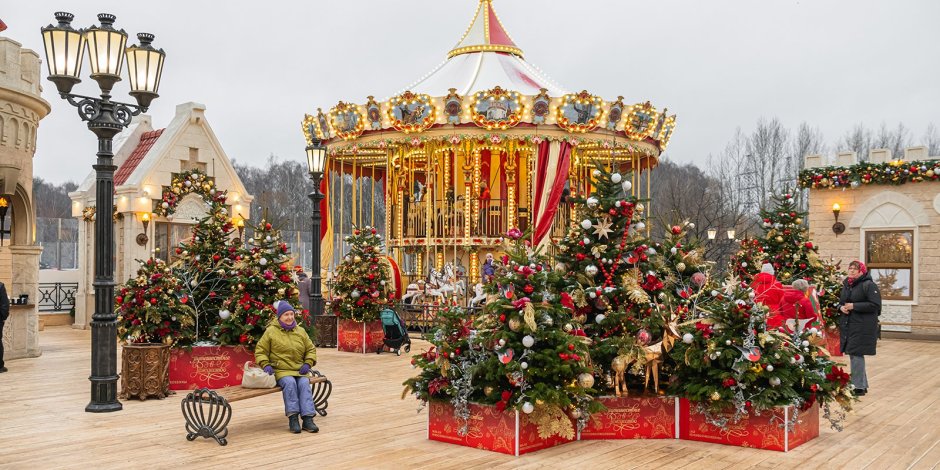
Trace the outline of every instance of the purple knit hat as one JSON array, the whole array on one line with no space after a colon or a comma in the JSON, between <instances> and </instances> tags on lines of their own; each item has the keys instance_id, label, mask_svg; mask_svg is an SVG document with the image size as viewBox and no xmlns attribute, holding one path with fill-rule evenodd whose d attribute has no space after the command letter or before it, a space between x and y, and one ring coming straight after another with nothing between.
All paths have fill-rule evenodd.
<instances>
[{"instance_id":1,"label":"purple knit hat","mask_svg":"<svg viewBox=\"0 0 940 470\"><path fill-rule=\"evenodd\" d=\"M288 301L284 300L278 301L277 310L277 317L280 318L280 316L288 311L293 311L295 310Z\"/></svg>"}]
</instances>

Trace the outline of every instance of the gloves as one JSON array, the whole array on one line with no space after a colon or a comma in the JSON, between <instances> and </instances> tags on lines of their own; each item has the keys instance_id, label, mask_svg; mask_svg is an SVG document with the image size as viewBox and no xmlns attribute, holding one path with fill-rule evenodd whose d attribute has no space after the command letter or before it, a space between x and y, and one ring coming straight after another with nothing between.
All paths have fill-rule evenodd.
<instances>
[{"instance_id":1,"label":"gloves","mask_svg":"<svg viewBox=\"0 0 940 470\"><path fill-rule=\"evenodd\" d=\"M309 364L305 363L300 367L299 371L300 375L307 375L312 367Z\"/></svg>"},{"instance_id":2,"label":"gloves","mask_svg":"<svg viewBox=\"0 0 940 470\"><path fill-rule=\"evenodd\" d=\"M263 369L268 375L272 375L274 374L274 370L272 366L270 365L266 365Z\"/></svg>"}]
</instances>

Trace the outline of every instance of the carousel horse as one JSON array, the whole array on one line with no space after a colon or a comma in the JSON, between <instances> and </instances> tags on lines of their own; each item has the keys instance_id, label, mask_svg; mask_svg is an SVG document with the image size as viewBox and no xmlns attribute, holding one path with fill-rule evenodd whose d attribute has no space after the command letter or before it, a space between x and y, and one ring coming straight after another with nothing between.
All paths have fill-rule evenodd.
<instances>
[{"instance_id":1,"label":"carousel horse","mask_svg":"<svg viewBox=\"0 0 940 470\"><path fill-rule=\"evenodd\" d=\"M466 295L466 287L465 280L460 278L457 272L457 269L453 263L445 263L443 277L445 283L453 287L453 293L458 296L462 297Z\"/></svg>"},{"instance_id":2,"label":"carousel horse","mask_svg":"<svg viewBox=\"0 0 940 470\"><path fill-rule=\"evenodd\" d=\"M474 287L475 296L469 302L469 306L472 308L478 306L482 306L485 302L487 296L484 292L483 283L477 283Z\"/></svg>"},{"instance_id":3,"label":"carousel horse","mask_svg":"<svg viewBox=\"0 0 940 470\"><path fill-rule=\"evenodd\" d=\"M424 294L424 288L417 283L410 283L406 288L406 292L402 296L401 300L403 304L410 305L415 305L420 303L423 298ZM424 284L424 281L419 281L419 283Z\"/></svg>"}]
</instances>

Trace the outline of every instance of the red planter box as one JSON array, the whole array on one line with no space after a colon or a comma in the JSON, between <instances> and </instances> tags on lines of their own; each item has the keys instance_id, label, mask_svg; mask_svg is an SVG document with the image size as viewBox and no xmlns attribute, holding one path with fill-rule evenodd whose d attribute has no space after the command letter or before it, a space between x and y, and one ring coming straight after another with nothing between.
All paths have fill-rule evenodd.
<instances>
[{"instance_id":1,"label":"red planter box","mask_svg":"<svg viewBox=\"0 0 940 470\"><path fill-rule=\"evenodd\" d=\"M169 378L171 390L190 390L198 388L209 388L214 389L241 384L245 361L254 361L254 351L243 346L202 346L189 349L172 349L170 355Z\"/></svg>"},{"instance_id":2,"label":"red planter box","mask_svg":"<svg viewBox=\"0 0 940 470\"><path fill-rule=\"evenodd\" d=\"M596 399L608 409L592 415L586 426L579 434L578 440L621 439L678 439L678 399L674 397L643 396L627 397L604 396Z\"/></svg>"},{"instance_id":3,"label":"red planter box","mask_svg":"<svg viewBox=\"0 0 940 470\"><path fill-rule=\"evenodd\" d=\"M454 408L449 402L431 401L429 405L428 439L438 441L497 452L516 456L572 441L555 435L545 440L539 437L536 425L528 420L528 415L514 410L498 411L494 405L471 404L470 421L467 434L463 436L458 435L460 424L454 415Z\"/></svg>"},{"instance_id":4,"label":"red planter box","mask_svg":"<svg viewBox=\"0 0 940 470\"><path fill-rule=\"evenodd\" d=\"M819 436L819 407L816 403L809 410L799 413L799 421L789 433L780 424L787 422L794 407L780 407L772 411L765 411L760 416L750 415L735 423L729 423L728 428L718 428L706 422L703 415L695 412L691 403L685 398L680 400L680 439L787 452ZM771 415L776 418L771 421Z\"/></svg>"},{"instance_id":5,"label":"red planter box","mask_svg":"<svg viewBox=\"0 0 940 470\"><path fill-rule=\"evenodd\" d=\"M841 337L840 331L838 328L834 328L830 329L828 327L825 331L826 344L826 348L829 352L831 356L843 356L840 345Z\"/></svg>"},{"instance_id":6,"label":"red planter box","mask_svg":"<svg viewBox=\"0 0 940 470\"><path fill-rule=\"evenodd\" d=\"M368 353L374 353L380 350L383 346L384 333L381 321L378 320L366 323L340 319L338 323L337 335L338 343L337 347L339 351L345 352Z\"/></svg>"}]
</instances>

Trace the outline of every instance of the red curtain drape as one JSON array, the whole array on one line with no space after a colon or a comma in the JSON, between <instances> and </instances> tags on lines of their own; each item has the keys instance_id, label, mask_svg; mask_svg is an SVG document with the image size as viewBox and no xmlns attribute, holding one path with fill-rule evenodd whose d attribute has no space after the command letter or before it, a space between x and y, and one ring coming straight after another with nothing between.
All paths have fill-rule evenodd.
<instances>
[{"instance_id":1,"label":"red curtain drape","mask_svg":"<svg viewBox=\"0 0 940 470\"><path fill-rule=\"evenodd\" d=\"M533 206L533 244L538 245L549 233L568 175L572 146L567 142L555 142L543 141L539 146L535 171L535 180L536 184L535 199Z\"/></svg>"}]
</instances>

